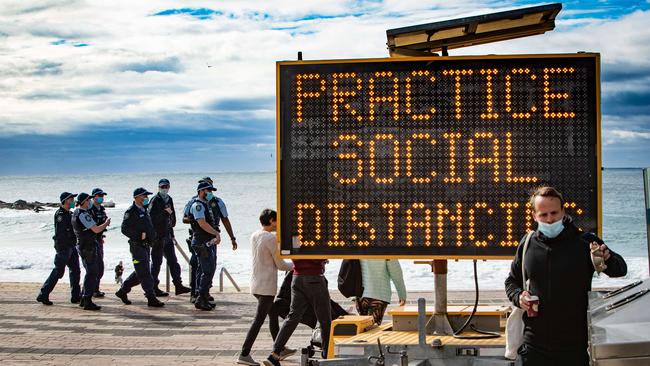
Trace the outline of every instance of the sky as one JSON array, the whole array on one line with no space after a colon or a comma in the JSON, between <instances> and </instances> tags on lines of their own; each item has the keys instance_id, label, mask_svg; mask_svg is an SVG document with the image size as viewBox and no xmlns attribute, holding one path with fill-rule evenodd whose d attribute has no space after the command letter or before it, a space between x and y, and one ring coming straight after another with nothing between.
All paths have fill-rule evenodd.
<instances>
[{"instance_id":1,"label":"sky","mask_svg":"<svg viewBox=\"0 0 650 366\"><path fill-rule=\"evenodd\" d=\"M362 0L184 1L3 0L0 9L0 175L26 175L107 172L275 171L275 61L296 59L297 51L302 51L305 59L333 59L387 57L385 30L400 27L543 4L529 1ZM601 53L602 149L603 167L650 167L650 1L566 1L556 21L556 29L544 35L450 51L451 55L597 52Z\"/></svg>"}]
</instances>

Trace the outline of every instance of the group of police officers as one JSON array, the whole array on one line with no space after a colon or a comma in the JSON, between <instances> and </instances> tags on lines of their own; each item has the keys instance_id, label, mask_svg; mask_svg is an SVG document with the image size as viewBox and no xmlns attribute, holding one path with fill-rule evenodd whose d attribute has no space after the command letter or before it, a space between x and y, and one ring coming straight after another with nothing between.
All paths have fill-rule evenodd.
<instances>
[{"instance_id":1,"label":"group of police officers","mask_svg":"<svg viewBox=\"0 0 650 366\"><path fill-rule=\"evenodd\" d=\"M190 288L183 286L180 267L175 252L176 242L174 232L176 217L172 198L169 194L170 183L168 179L160 179L158 192L149 200L153 193L143 188L136 188L133 193L133 203L125 212L120 231L127 237L135 271L124 280L115 295L125 304L132 304L127 295L135 285L141 284L149 307L161 307L165 304L157 299L170 295L159 289L159 276L163 256L169 267L176 295L191 293L190 300L197 309L208 311L215 307L214 299L209 293L216 270L216 247L221 241L219 225L222 221L231 240L233 250L237 250L237 244L224 202L213 194L215 190L211 177L205 177L198 181L197 194L185 205L183 223L190 224L190 237L186 240L191 254ZM42 287L36 300L46 305L52 305L49 296L59 279L63 277L66 266L69 270L71 293L71 303L76 303L85 310L100 310L101 306L95 304L92 299L106 296L99 287L104 271L104 234L111 221L102 205L106 193L101 188L95 188L90 195L86 193L74 194L64 191L60 196L60 206L54 216L55 234L53 238L55 250L54 268ZM79 257L86 273L81 289Z\"/></svg>"}]
</instances>

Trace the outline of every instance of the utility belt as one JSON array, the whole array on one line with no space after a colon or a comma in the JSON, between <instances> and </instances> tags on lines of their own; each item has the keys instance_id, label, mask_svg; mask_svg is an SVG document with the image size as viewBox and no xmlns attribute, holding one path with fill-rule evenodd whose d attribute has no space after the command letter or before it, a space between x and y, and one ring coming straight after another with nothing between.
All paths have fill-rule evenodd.
<instances>
[{"instance_id":1,"label":"utility belt","mask_svg":"<svg viewBox=\"0 0 650 366\"><path fill-rule=\"evenodd\" d=\"M128 242L131 246L135 246L145 248L149 248L152 246L149 240L128 240Z\"/></svg>"},{"instance_id":2,"label":"utility belt","mask_svg":"<svg viewBox=\"0 0 650 366\"><path fill-rule=\"evenodd\" d=\"M78 241L77 245L79 254L81 258L88 261L92 259L97 253L97 246L96 242L93 238L92 240L88 240Z\"/></svg>"},{"instance_id":3,"label":"utility belt","mask_svg":"<svg viewBox=\"0 0 650 366\"><path fill-rule=\"evenodd\" d=\"M213 239L210 239L210 240L205 242L199 243L195 240L195 241L192 246L198 256L206 258L207 257L209 257L210 253L210 248L215 246L215 244L211 241Z\"/></svg>"}]
</instances>

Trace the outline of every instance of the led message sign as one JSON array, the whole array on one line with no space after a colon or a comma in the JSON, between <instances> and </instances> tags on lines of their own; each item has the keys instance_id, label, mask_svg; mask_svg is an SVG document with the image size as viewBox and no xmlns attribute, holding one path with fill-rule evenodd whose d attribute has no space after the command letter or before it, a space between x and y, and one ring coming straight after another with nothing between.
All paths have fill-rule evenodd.
<instances>
[{"instance_id":1,"label":"led message sign","mask_svg":"<svg viewBox=\"0 0 650 366\"><path fill-rule=\"evenodd\" d=\"M505 258L513 255L521 237L535 226L527 200L531 189L542 184L552 184L565 194L567 212L583 230L598 231L600 227L599 84L599 58L596 54L410 58L400 59L278 62L278 144L279 234L281 254L293 257L343 257L347 256L452 258Z\"/></svg>"}]
</instances>

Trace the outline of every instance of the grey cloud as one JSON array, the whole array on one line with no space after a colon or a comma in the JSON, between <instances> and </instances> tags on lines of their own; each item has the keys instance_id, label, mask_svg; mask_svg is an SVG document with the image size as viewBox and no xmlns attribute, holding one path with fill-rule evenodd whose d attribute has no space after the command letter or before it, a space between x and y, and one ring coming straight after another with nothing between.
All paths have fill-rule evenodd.
<instances>
[{"instance_id":1,"label":"grey cloud","mask_svg":"<svg viewBox=\"0 0 650 366\"><path fill-rule=\"evenodd\" d=\"M59 75L62 73L62 69L63 63L45 61L38 64L32 72L32 75L40 76L53 75Z\"/></svg>"},{"instance_id":2,"label":"grey cloud","mask_svg":"<svg viewBox=\"0 0 650 366\"><path fill-rule=\"evenodd\" d=\"M44 91L39 90L32 92L21 97L21 99L32 100L43 100L56 99L58 100L63 99L69 99L70 97L66 93L57 91Z\"/></svg>"},{"instance_id":3,"label":"grey cloud","mask_svg":"<svg viewBox=\"0 0 650 366\"><path fill-rule=\"evenodd\" d=\"M609 114L621 116L650 115L650 89L645 90L635 91L629 91L614 93L603 97L602 109L604 114Z\"/></svg>"},{"instance_id":4,"label":"grey cloud","mask_svg":"<svg viewBox=\"0 0 650 366\"><path fill-rule=\"evenodd\" d=\"M136 62L122 65L118 67L118 71L131 71L139 73L154 72L165 72L178 73L182 71L183 67L178 57L168 57L168 58L157 60L149 60L141 62Z\"/></svg>"},{"instance_id":5,"label":"grey cloud","mask_svg":"<svg viewBox=\"0 0 650 366\"><path fill-rule=\"evenodd\" d=\"M606 82L619 82L631 80L635 80L648 77L650 74L650 65L626 63L627 64L612 64L606 63L602 65L601 81Z\"/></svg>"},{"instance_id":6,"label":"grey cloud","mask_svg":"<svg viewBox=\"0 0 650 366\"><path fill-rule=\"evenodd\" d=\"M109 94L113 92L112 88L101 86L91 86L89 87L81 88L74 91L81 95L87 96L91 96Z\"/></svg>"},{"instance_id":7,"label":"grey cloud","mask_svg":"<svg viewBox=\"0 0 650 366\"><path fill-rule=\"evenodd\" d=\"M226 98L218 99L210 102L205 106L209 110L232 111L244 111L267 110L273 110L274 108L275 98L271 96L267 97L247 98Z\"/></svg>"},{"instance_id":8,"label":"grey cloud","mask_svg":"<svg viewBox=\"0 0 650 366\"><path fill-rule=\"evenodd\" d=\"M6 11L16 14L26 14L39 12L53 8L58 8L70 6L80 2L76 0L41 0L39 1L20 1L18 6L10 7Z\"/></svg>"}]
</instances>

